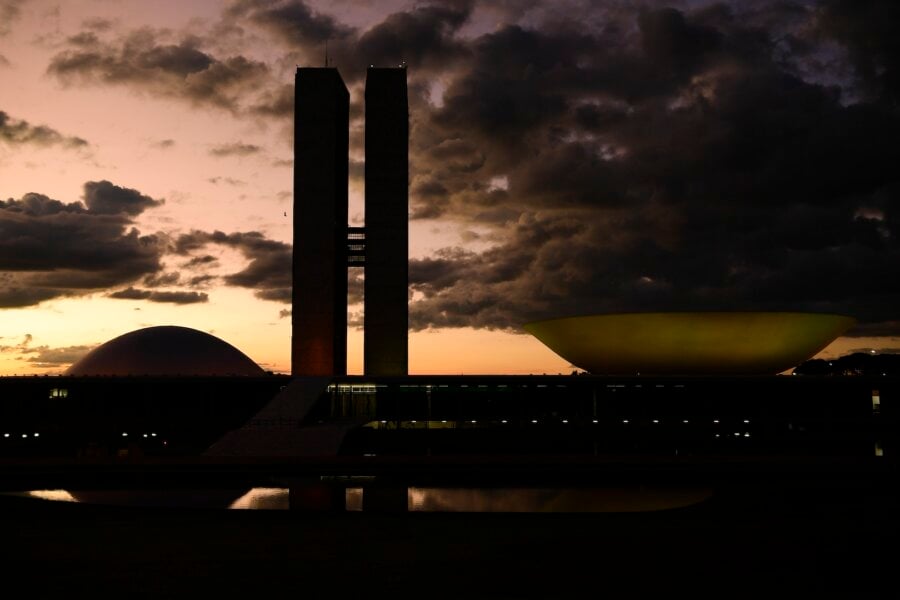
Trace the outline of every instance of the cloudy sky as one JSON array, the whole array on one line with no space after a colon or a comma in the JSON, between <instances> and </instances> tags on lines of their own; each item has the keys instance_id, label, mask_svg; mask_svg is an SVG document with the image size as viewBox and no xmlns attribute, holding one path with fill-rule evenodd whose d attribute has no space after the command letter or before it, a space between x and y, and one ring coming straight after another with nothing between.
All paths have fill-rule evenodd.
<instances>
[{"instance_id":1,"label":"cloudy sky","mask_svg":"<svg viewBox=\"0 0 900 600\"><path fill-rule=\"evenodd\" d=\"M268 370L289 369L292 103L295 66L322 66L326 49L351 91L351 223L363 224L363 88L365 67L407 64L410 89L410 372L569 372L570 366L521 330L522 323L542 318L604 312L675 310L801 310L849 314L861 323L822 354L830 357L861 348L900 349L900 34L900 9L895 2L777 0L756 2L532 0L465 2L245 0L226 1L0 0L0 373L54 373L102 341L145 325L176 324L208 331L239 347ZM349 370L361 371L361 334L351 328ZM353 273L351 319L360 321L359 280Z\"/></svg>"}]
</instances>

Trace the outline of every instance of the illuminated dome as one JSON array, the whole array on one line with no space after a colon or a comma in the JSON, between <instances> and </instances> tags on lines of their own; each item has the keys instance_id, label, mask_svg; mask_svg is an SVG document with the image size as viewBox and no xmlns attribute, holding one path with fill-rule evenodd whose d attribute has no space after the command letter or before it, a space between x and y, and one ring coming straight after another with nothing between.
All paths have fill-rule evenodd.
<instances>
[{"instance_id":1,"label":"illuminated dome","mask_svg":"<svg viewBox=\"0 0 900 600\"><path fill-rule=\"evenodd\" d=\"M563 318L527 323L524 328L556 353L576 366L593 374L640 375L755 375L776 374L796 366L814 355L856 323L855 319L841 315L787 312L672 312L668 313L625 313Z\"/></svg>"},{"instance_id":2,"label":"illuminated dome","mask_svg":"<svg viewBox=\"0 0 900 600\"><path fill-rule=\"evenodd\" d=\"M230 344L212 335L190 328L175 326L156 326L133 331L115 338L94 349L70 367L65 374L92 376L108 375L115 376L142 375L225 376L229 375L248 376L261 376L266 373L254 361Z\"/></svg>"}]
</instances>

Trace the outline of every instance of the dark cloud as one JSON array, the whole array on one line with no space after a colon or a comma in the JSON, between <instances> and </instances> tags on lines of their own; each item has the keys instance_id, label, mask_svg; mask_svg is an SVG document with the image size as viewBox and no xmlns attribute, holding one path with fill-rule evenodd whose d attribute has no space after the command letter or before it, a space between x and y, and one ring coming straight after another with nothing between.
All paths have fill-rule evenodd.
<instances>
[{"instance_id":1,"label":"dark cloud","mask_svg":"<svg viewBox=\"0 0 900 600\"><path fill-rule=\"evenodd\" d=\"M34 366L40 368L59 368L66 367L82 358L96 346L89 345L77 345L73 346L61 347L54 348L46 346L40 346L36 347L29 352L33 355L26 360Z\"/></svg>"},{"instance_id":2,"label":"dark cloud","mask_svg":"<svg viewBox=\"0 0 900 600\"><path fill-rule=\"evenodd\" d=\"M348 305L358 304L363 302L364 288L364 269L354 268L348 269Z\"/></svg>"},{"instance_id":3,"label":"dark cloud","mask_svg":"<svg viewBox=\"0 0 900 600\"><path fill-rule=\"evenodd\" d=\"M281 309L279 312L279 318L286 318L292 316L292 310L288 309Z\"/></svg>"},{"instance_id":4,"label":"dark cloud","mask_svg":"<svg viewBox=\"0 0 900 600\"><path fill-rule=\"evenodd\" d=\"M389 15L383 21L360 35L356 43L356 51L365 64L377 66L394 66L404 62L414 69L428 69L445 66L454 62L467 54L467 46L454 35L468 19L471 11L469 6L461 3L457 5L431 5L417 6L408 12L400 12Z\"/></svg>"},{"instance_id":5,"label":"dark cloud","mask_svg":"<svg viewBox=\"0 0 900 600\"><path fill-rule=\"evenodd\" d=\"M172 147L176 144L175 140L171 139L164 139L152 143L151 145L156 148L161 149L167 149Z\"/></svg>"},{"instance_id":6,"label":"dark cloud","mask_svg":"<svg viewBox=\"0 0 900 600\"><path fill-rule=\"evenodd\" d=\"M518 330L526 321L553 316L633 310L811 310L852 314L867 324L860 331L895 332L900 286L892 275L900 261L896 207L900 198L897 145L900 123L887 83L866 86L866 100L854 102L853 77L840 88L824 83L816 72L806 79L797 64L815 59L829 49L820 45L830 2L820 12L800 9L774 21L739 7L705 6L693 11L624 9L604 28L563 19L534 26L508 25L471 41L469 58L443 91L443 106L418 105L411 136L412 215L422 218L441 218L489 230L490 249L479 252L452 248L410 263L411 328L469 326ZM872 54L886 70L894 39L876 31ZM881 20L876 29L895 31L900 20Z\"/></svg>"},{"instance_id":7,"label":"dark cloud","mask_svg":"<svg viewBox=\"0 0 900 600\"><path fill-rule=\"evenodd\" d=\"M131 219L145 209L160 203L133 190L102 181L85 183L84 195L87 205L80 202L66 203L33 192L18 199L0 200L0 307L30 306L56 297L81 295L131 282L139 278L157 273L161 268L160 259L165 249L161 239L155 235L143 235L131 225Z\"/></svg>"},{"instance_id":8,"label":"dark cloud","mask_svg":"<svg viewBox=\"0 0 900 600\"><path fill-rule=\"evenodd\" d=\"M1 54L0 55L0 68L5 67L9 67L11 64L7 58Z\"/></svg>"},{"instance_id":9,"label":"dark cloud","mask_svg":"<svg viewBox=\"0 0 900 600\"><path fill-rule=\"evenodd\" d=\"M259 153L262 149L259 146L251 144L246 144L242 142L235 142L216 146L209 150L209 154L216 157L239 156L247 156Z\"/></svg>"},{"instance_id":10,"label":"dark cloud","mask_svg":"<svg viewBox=\"0 0 900 600\"><path fill-rule=\"evenodd\" d=\"M196 37L186 36L170 44L168 40L170 33L143 28L129 33L110 42L104 41L93 31L84 32L68 39L66 43L67 48L53 56L46 71L65 84L122 85L163 97L170 97L185 101L199 107L215 107L238 113L244 108L243 104L271 83L269 68L263 63L238 55L219 58L201 49L202 40Z\"/></svg>"},{"instance_id":11,"label":"dark cloud","mask_svg":"<svg viewBox=\"0 0 900 600\"><path fill-rule=\"evenodd\" d=\"M214 256L206 254L206 255L196 256L185 262L182 266L188 269L217 262L218 258Z\"/></svg>"},{"instance_id":12,"label":"dark cloud","mask_svg":"<svg viewBox=\"0 0 900 600\"><path fill-rule=\"evenodd\" d=\"M175 270L171 272L162 272L149 275L143 278L142 284L147 287L163 287L176 285L180 282L181 274Z\"/></svg>"},{"instance_id":13,"label":"dark cloud","mask_svg":"<svg viewBox=\"0 0 900 600\"><path fill-rule=\"evenodd\" d=\"M201 250L210 245L219 245L239 250L250 263L241 271L223 276L223 281L229 285L254 289L256 296L262 299L283 302L291 302L291 279L292 259L291 246L282 242L269 239L259 232L238 232L229 234L219 231L209 232L193 231L175 238L172 250L177 254L186 255Z\"/></svg>"},{"instance_id":14,"label":"dark cloud","mask_svg":"<svg viewBox=\"0 0 900 600\"><path fill-rule=\"evenodd\" d=\"M23 338L21 342L15 345L0 345L0 352L25 352L29 351L29 347L33 340L33 335L26 333Z\"/></svg>"},{"instance_id":15,"label":"dark cloud","mask_svg":"<svg viewBox=\"0 0 900 600\"><path fill-rule=\"evenodd\" d=\"M87 182L84 187L84 201L90 213L97 214L126 214L132 216L137 216L145 210L163 204L162 200L157 201L133 189L116 186L108 181L104 180L97 182Z\"/></svg>"},{"instance_id":16,"label":"dark cloud","mask_svg":"<svg viewBox=\"0 0 900 600\"><path fill-rule=\"evenodd\" d=\"M23 360L36 367L43 368L50 368L66 366L78 360L93 348L93 346L85 345L52 348L46 345L32 346L33 338L31 334L25 334L21 342L15 345L0 345L0 352L19 355L16 360Z\"/></svg>"},{"instance_id":17,"label":"dark cloud","mask_svg":"<svg viewBox=\"0 0 900 600\"><path fill-rule=\"evenodd\" d=\"M351 92L351 152L361 156L364 74L367 65L409 64L411 215L453 223L479 246L450 248L410 263L411 328L469 326L516 330L528 320L567 314L635 310L765 309L842 312L861 318L860 331L897 332L898 203L900 199L897 30L896 3L839 1L735 3L698 2L650 3L569 1L557 3L421 3L358 29L297 0L242 0L227 7L222 31L254 27L284 47L286 64L321 65L325 41ZM276 80L273 68L240 56L222 58L205 39L143 30L109 41L93 29L70 38L49 69L63 81L127 85L150 93L288 123L294 99L290 81ZM251 288L263 299L290 300L290 247L258 233L195 232L173 239L173 250L198 269L210 244L237 248L250 262L244 270L225 276L224 283ZM12 285L1 288L13 296L54 292L52 288ZM221 155L246 155L239 141ZM362 165L354 161L350 169L358 178Z\"/></svg>"},{"instance_id":18,"label":"dark cloud","mask_svg":"<svg viewBox=\"0 0 900 600\"><path fill-rule=\"evenodd\" d=\"M229 177L216 176L208 179L207 181L215 185L222 183L233 186L243 186L247 185L247 182L233 178Z\"/></svg>"},{"instance_id":19,"label":"dark cloud","mask_svg":"<svg viewBox=\"0 0 900 600\"><path fill-rule=\"evenodd\" d=\"M107 31L111 29L114 24L111 20L98 17L85 19L82 23L82 26L87 29L99 32Z\"/></svg>"},{"instance_id":20,"label":"dark cloud","mask_svg":"<svg viewBox=\"0 0 900 600\"><path fill-rule=\"evenodd\" d=\"M230 17L240 20L249 20L270 30L291 45L322 47L326 41L336 41L352 36L354 29L344 25L328 15L317 13L300 0L236 0L225 13Z\"/></svg>"},{"instance_id":21,"label":"dark cloud","mask_svg":"<svg viewBox=\"0 0 900 600\"><path fill-rule=\"evenodd\" d=\"M874 101L881 99L889 101L896 107L900 99L900 41L897 34L897 24L900 20L900 4L891 0L868 0L863 2L848 0L826 0L819 9L817 22L819 33L844 45L860 79L864 82L869 98Z\"/></svg>"},{"instance_id":22,"label":"dark cloud","mask_svg":"<svg viewBox=\"0 0 900 600\"><path fill-rule=\"evenodd\" d=\"M204 274L191 277L188 281L188 285L191 287L205 287L214 281L218 279L218 277L213 275L208 274Z\"/></svg>"},{"instance_id":23,"label":"dark cloud","mask_svg":"<svg viewBox=\"0 0 900 600\"><path fill-rule=\"evenodd\" d=\"M24 120L14 119L4 112L0 110L0 141L12 145L33 145L41 147L58 146L65 148L76 149L88 147L88 142L80 137L72 136L66 136L51 128L44 125L33 125ZM1 66L4 60L0 60Z\"/></svg>"},{"instance_id":24,"label":"dark cloud","mask_svg":"<svg viewBox=\"0 0 900 600\"><path fill-rule=\"evenodd\" d=\"M108 294L108 297L119 299L138 300L146 300L151 302L181 304L205 303L209 299L208 294L202 292L186 291L163 291L142 289L130 287Z\"/></svg>"},{"instance_id":25,"label":"dark cloud","mask_svg":"<svg viewBox=\"0 0 900 600\"><path fill-rule=\"evenodd\" d=\"M12 27L21 14L21 7L27 0L0 0L0 36L8 35L12 30Z\"/></svg>"}]
</instances>

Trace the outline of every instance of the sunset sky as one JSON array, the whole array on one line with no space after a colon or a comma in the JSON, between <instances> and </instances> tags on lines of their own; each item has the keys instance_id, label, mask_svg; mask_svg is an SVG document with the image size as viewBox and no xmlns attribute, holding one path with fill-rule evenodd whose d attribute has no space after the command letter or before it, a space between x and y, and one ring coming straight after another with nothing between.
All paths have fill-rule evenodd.
<instances>
[{"instance_id":1,"label":"sunset sky","mask_svg":"<svg viewBox=\"0 0 900 600\"><path fill-rule=\"evenodd\" d=\"M887 1L632 2L588 0L459 2L246 0L232 1L0 0L0 374L57 373L100 342L143 326L173 324L205 330L240 348L267 370L289 370L293 77L296 66L321 66L327 53L351 90L350 224L363 224L363 86L366 67L407 65L410 95L410 373L558 373L572 367L522 331L521 324L541 318L592 313L673 310L790 310L844 313L860 324L822 353L830 357L861 349L900 352L900 40L898 3ZM361 333L354 324L350 332L349 371L361 372ZM351 275L351 322L359 324L361 280Z\"/></svg>"}]
</instances>

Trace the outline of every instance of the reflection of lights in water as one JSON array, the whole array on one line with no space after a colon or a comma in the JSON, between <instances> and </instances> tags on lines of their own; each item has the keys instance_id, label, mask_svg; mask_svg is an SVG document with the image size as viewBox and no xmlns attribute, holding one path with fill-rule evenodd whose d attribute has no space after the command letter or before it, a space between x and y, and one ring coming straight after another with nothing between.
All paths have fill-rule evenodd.
<instances>
[{"instance_id":1,"label":"reflection of lights in water","mask_svg":"<svg viewBox=\"0 0 900 600\"><path fill-rule=\"evenodd\" d=\"M346 488L345 493L345 510L357 512L363 510L363 488Z\"/></svg>"},{"instance_id":2,"label":"reflection of lights in water","mask_svg":"<svg viewBox=\"0 0 900 600\"><path fill-rule=\"evenodd\" d=\"M67 490L55 489L53 490L34 490L23 493L28 497L46 500L69 502L77 502L77 499L72 496Z\"/></svg>"},{"instance_id":3,"label":"reflection of lights in water","mask_svg":"<svg viewBox=\"0 0 900 600\"><path fill-rule=\"evenodd\" d=\"M704 501L711 496L711 491L705 488L636 486L631 488L579 489L523 488L509 489L423 488L407 488L407 509L413 512L511 512L527 513L634 512L663 510L688 506ZM286 510L290 508L289 488L254 488L229 504L228 509L273 510ZM54 501L79 502L79 499L66 490L33 490L6 494ZM345 490L345 511L356 512L364 510L364 487L350 487Z\"/></svg>"},{"instance_id":4,"label":"reflection of lights in water","mask_svg":"<svg viewBox=\"0 0 900 600\"><path fill-rule=\"evenodd\" d=\"M576 489L474 489L452 488L408 488L408 510L419 512L552 512L556 513L577 512L634 512L664 510L689 506L708 499L712 492L705 488L652 487L642 486L632 488Z\"/></svg>"},{"instance_id":5,"label":"reflection of lights in water","mask_svg":"<svg viewBox=\"0 0 900 600\"><path fill-rule=\"evenodd\" d=\"M289 509L289 490L286 488L252 488L252 489L229 505L228 509Z\"/></svg>"}]
</instances>

